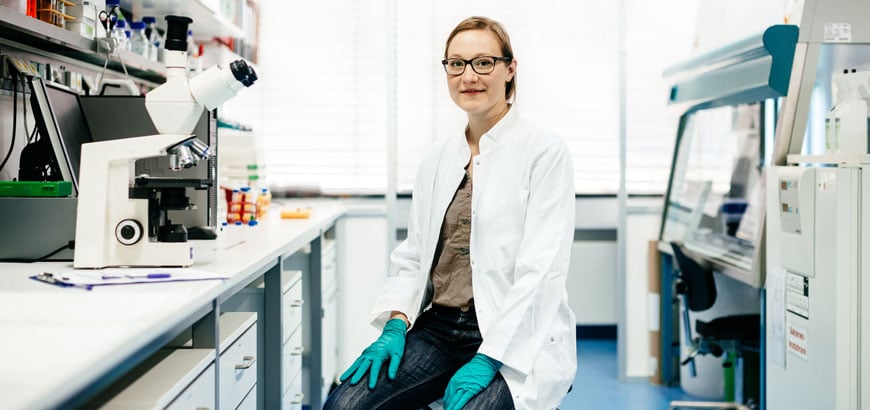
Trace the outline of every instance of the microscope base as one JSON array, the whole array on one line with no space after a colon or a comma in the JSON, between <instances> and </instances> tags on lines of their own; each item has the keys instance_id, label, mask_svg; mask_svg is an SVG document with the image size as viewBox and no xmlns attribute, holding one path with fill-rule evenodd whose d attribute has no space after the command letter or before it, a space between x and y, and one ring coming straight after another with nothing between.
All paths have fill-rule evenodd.
<instances>
[{"instance_id":1,"label":"microscope base","mask_svg":"<svg viewBox=\"0 0 870 410\"><path fill-rule=\"evenodd\" d=\"M146 242L128 246L122 245L116 245L102 257L94 258L79 257L80 253L76 253L74 261L74 268L87 268L126 267L190 267L193 263L193 245L189 242L168 243L164 242Z\"/></svg>"}]
</instances>

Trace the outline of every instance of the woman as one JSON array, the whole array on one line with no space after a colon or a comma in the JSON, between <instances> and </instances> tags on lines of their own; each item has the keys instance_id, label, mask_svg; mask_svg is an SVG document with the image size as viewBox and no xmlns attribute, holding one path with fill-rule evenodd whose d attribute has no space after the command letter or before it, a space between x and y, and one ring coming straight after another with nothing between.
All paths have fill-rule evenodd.
<instances>
[{"instance_id":1,"label":"woman","mask_svg":"<svg viewBox=\"0 0 870 410\"><path fill-rule=\"evenodd\" d=\"M555 409L568 391L576 370L575 318L568 306L565 285L574 227L574 186L570 152L561 140L522 121L512 104L516 90L516 62L507 33L498 22L480 16L463 20L448 36L443 62L452 100L467 113L468 123L464 135L438 142L420 164L414 188L407 237L391 255L391 271L373 311L375 326L383 326L383 333L339 379L343 382L327 400L326 409L417 409L443 397L445 409Z\"/></svg>"}]
</instances>

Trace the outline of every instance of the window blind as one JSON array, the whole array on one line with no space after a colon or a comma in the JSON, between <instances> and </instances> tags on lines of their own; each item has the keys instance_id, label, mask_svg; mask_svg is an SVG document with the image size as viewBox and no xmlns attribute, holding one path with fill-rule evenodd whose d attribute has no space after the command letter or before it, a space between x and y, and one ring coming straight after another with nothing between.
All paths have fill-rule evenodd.
<instances>
[{"instance_id":1,"label":"window blind","mask_svg":"<svg viewBox=\"0 0 870 410\"><path fill-rule=\"evenodd\" d=\"M687 58L695 46L695 22L697 18L697 0L669 0L665 3L630 0L627 2L626 19L626 191L631 194L663 194L667 186L680 111L669 109L666 105L670 87L661 77L664 69Z\"/></svg>"},{"instance_id":2,"label":"window blind","mask_svg":"<svg viewBox=\"0 0 870 410\"><path fill-rule=\"evenodd\" d=\"M385 7L383 2L369 1L323 0L319 1L262 1L261 6L260 82L256 85L262 88L262 129L257 131L264 147L267 179L272 186L318 187L326 192L363 193L384 192L386 184L386 78L383 72L386 46L384 36Z\"/></svg>"},{"instance_id":3,"label":"window blind","mask_svg":"<svg viewBox=\"0 0 870 410\"><path fill-rule=\"evenodd\" d=\"M618 66L620 55L618 44L618 3L560 0L533 3L519 0L437 1L395 2L395 42L387 45L385 4L373 1L327 0L315 2L289 1L261 1L260 83L262 99L260 137L265 148L268 181L273 185L317 186L327 192L356 193L382 193L386 190L388 120L397 122L397 176L399 192L410 192L421 156L437 139L461 136L466 122L465 114L450 99L441 60L447 35L458 22L471 15L484 15L502 22L510 34L518 64L516 108L530 121L566 139L574 157L576 192L583 194L613 194L618 190L619 163ZM677 119L665 106L668 88L661 78L662 69L686 57L692 44L695 0L669 0L670 6L632 1L627 2L627 186L630 193L662 193L666 186ZM387 47L395 47L396 79L386 79ZM396 113L386 112L388 98L396 98ZM396 81L396 96L387 95L387 81Z\"/></svg>"}]
</instances>

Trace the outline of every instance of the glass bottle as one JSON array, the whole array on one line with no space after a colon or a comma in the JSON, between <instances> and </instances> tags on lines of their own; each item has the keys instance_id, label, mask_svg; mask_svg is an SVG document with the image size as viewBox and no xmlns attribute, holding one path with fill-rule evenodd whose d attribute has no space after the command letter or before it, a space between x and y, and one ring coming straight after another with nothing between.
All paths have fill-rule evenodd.
<instances>
[{"instance_id":1,"label":"glass bottle","mask_svg":"<svg viewBox=\"0 0 870 410\"><path fill-rule=\"evenodd\" d=\"M130 45L133 52L144 57L148 58L148 47L149 41L145 34L145 30L146 26L144 22L139 21L131 23L131 32Z\"/></svg>"}]
</instances>

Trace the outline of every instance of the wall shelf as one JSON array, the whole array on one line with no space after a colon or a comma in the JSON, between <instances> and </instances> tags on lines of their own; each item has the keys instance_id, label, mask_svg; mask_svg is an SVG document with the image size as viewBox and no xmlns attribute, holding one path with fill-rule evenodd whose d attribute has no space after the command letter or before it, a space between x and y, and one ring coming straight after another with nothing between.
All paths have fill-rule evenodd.
<instances>
[{"instance_id":1,"label":"wall shelf","mask_svg":"<svg viewBox=\"0 0 870 410\"><path fill-rule=\"evenodd\" d=\"M0 7L0 40L4 44L26 48L43 55L56 55L102 67L105 62L105 55L96 52L96 42L69 31L19 13L9 8ZM165 80L165 71L163 65L152 61L126 50L121 50L120 55L130 75L137 78L159 84ZM121 62L117 54L112 54L107 68L117 72L123 73Z\"/></svg>"}]
</instances>

